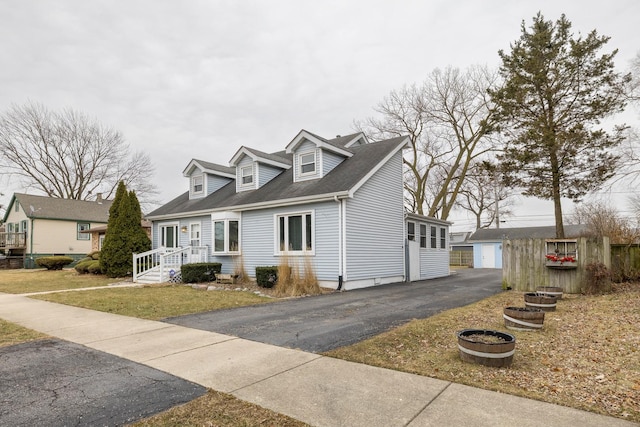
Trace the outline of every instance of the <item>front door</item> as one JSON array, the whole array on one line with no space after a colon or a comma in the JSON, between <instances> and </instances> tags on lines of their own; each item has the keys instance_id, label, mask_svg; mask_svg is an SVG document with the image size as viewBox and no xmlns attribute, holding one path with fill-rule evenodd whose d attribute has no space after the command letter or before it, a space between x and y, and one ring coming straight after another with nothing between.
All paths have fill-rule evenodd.
<instances>
[{"instance_id":1,"label":"front door","mask_svg":"<svg viewBox=\"0 0 640 427\"><path fill-rule=\"evenodd\" d=\"M167 224L160 226L160 246L167 248L176 248L179 246L178 233L178 224Z\"/></svg>"},{"instance_id":2,"label":"front door","mask_svg":"<svg viewBox=\"0 0 640 427\"><path fill-rule=\"evenodd\" d=\"M203 262L207 260L201 259L201 253L200 249L195 248L201 246L201 223L190 223L189 227L190 245L192 248L190 256L190 262L192 263Z\"/></svg>"}]
</instances>

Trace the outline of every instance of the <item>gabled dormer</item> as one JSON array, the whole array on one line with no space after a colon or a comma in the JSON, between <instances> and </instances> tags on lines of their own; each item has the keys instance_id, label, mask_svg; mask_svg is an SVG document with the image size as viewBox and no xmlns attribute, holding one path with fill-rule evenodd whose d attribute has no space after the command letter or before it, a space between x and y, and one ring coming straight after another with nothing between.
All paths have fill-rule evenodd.
<instances>
[{"instance_id":1,"label":"gabled dormer","mask_svg":"<svg viewBox=\"0 0 640 427\"><path fill-rule=\"evenodd\" d=\"M288 158L275 154L270 154L246 147L242 146L231 159L230 165L235 168L236 192L258 189L270 181L285 170L291 169L291 162Z\"/></svg>"},{"instance_id":2,"label":"gabled dormer","mask_svg":"<svg viewBox=\"0 0 640 427\"><path fill-rule=\"evenodd\" d=\"M353 152L349 148L354 145L359 145L366 142L364 135L360 133L343 137L338 137L332 140L328 140L303 129L287 146L285 152L292 155L293 165L293 182L299 182L309 180L322 178L347 158L353 156Z\"/></svg>"},{"instance_id":3,"label":"gabled dormer","mask_svg":"<svg viewBox=\"0 0 640 427\"><path fill-rule=\"evenodd\" d=\"M229 183L235 178L235 170L229 167L195 159L192 159L183 172L183 176L189 178L189 199L196 199L205 197L213 193Z\"/></svg>"}]
</instances>

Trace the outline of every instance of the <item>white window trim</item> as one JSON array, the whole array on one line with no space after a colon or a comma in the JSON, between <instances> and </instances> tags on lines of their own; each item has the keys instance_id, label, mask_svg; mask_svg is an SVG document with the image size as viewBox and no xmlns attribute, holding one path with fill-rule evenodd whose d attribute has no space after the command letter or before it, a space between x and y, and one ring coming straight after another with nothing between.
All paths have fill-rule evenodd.
<instances>
[{"instance_id":1,"label":"white window trim","mask_svg":"<svg viewBox=\"0 0 640 427\"><path fill-rule=\"evenodd\" d=\"M303 255L315 256L315 251L317 243L315 229L315 210L308 210L304 211L298 211L274 214L274 255L277 256L287 255L298 256L305 256ZM305 215L311 215L311 236L312 244L311 250L306 250L306 224L306 220L302 222L303 227L302 238L303 236L302 247L303 249L299 251L289 250L280 251L280 240L279 219L283 217L298 216L303 216ZM285 241L288 241L288 225L285 234ZM284 224L288 224L286 220Z\"/></svg>"},{"instance_id":2,"label":"white window trim","mask_svg":"<svg viewBox=\"0 0 640 427\"><path fill-rule=\"evenodd\" d=\"M314 176L318 174L318 159L317 150L308 151L302 152L298 154L298 169L300 177L305 177ZM310 172L303 172L303 165L311 164L311 162L303 163L302 160L303 156L313 155L313 160L314 170Z\"/></svg>"},{"instance_id":3,"label":"white window trim","mask_svg":"<svg viewBox=\"0 0 640 427\"><path fill-rule=\"evenodd\" d=\"M448 244L448 234L445 227L439 227L439 233L438 240L439 242L438 249L445 250L447 250ZM442 241L444 240L444 247L442 247ZM443 231L444 233L444 239L442 237Z\"/></svg>"},{"instance_id":4,"label":"white window trim","mask_svg":"<svg viewBox=\"0 0 640 427\"><path fill-rule=\"evenodd\" d=\"M157 247L167 247L162 244L163 236L163 228L168 227L174 226L176 230L174 236L176 245L175 248L180 247L180 226L179 222L164 222L162 223L158 223L157 233L158 237L158 243Z\"/></svg>"},{"instance_id":5,"label":"white window trim","mask_svg":"<svg viewBox=\"0 0 640 427\"><path fill-rule=\"evenodd\" d=\"M191 194L196 195L201 195L205 193L205 179L204 174L200 174L202 175L195 175L191 177ZM196 187L195 180L198 178L202 179L201 180L201 184L200 182L201 190L196 192L195 187Z\"/></svg>"},{"instance_id":6,"label":"white window trim","mask_svg":"<svg viewBox=\"0 0 640 427\"><path fill-rule=\"evenodd\" d=\"M407 224L407 239L410 241L416 241L417 230L416 229L416 223L412 221L408 221ZM413 225L413 232L414 233L410 234L409 229L409 225Z\"/></svg>"},{"instance_id":7,"label":"white window trim","mask_svg":"<svg viewBox=\"0 0 640 427\"><path fill-rule=\"evenodd\" d=\"M249 165L240 167L240 187L246 188L249 187L254 187L255 185L255 173L253 164ZM244 180L245 176L251 176L251 182L247 183L244 182ZM252 170L251 171L251 175L244 175L244 171L248 169Z\"/></svg>"},{"instance_id":8,"label":"white window trim","mask_svg":"<svg viewBox=\"0 0 640 427\"><path fill-rule=\"evenodd\" d=\"M241 214L236 212L220 212L211 214L212 226L212 255L237 255L241 254L242 242L242 229ZM238 221L238 249L234 251L229 250L229 221ZM215 222L224 222L224 236L223 251L217 251L215 244Z\"/></svg>"}]
</instances>

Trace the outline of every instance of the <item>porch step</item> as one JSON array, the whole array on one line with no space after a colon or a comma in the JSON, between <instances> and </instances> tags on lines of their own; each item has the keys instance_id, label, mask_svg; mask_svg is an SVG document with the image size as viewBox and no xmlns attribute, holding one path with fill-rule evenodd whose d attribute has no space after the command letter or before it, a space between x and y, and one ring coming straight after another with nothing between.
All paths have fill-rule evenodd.
<instances>
[{"instance_id":1,"label":"porch step","mask_svg":"<svg viewBox=\"0 0 640 427\"><path fill-rule=\"evenodd\" d=\"M161 275L159 270L150 270L146 272L137 276L136 283L147 284L155 284L162 283L161 279ZM176 269L174 268L175 273L172 279L170 279L166 282L176 283L181 281L181 273L179 268ZM165 268L165 277L169 277L170 268Z\"/></svg>"}]
</instances>

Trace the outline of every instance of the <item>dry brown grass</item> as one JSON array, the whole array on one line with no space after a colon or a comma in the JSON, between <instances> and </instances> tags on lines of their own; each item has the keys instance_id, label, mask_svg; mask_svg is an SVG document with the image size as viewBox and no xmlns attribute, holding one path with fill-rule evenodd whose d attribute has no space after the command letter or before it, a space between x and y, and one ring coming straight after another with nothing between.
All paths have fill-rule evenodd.
<instances>
[{"instance_id":1,"label":"dry brown grass","mask_svg":"<svg viewBox=\"0 0 640 427\"><path fill-rule=\"evenodd\" d=\"M274 290L275 295L281 297L287 297L307 295L318 295L322 293L313 265L313 261L310 257L306 256L302 258L302 273L300 266L300 259L296 257L292 258L285 254L281 258L278 267L278 280Z\"/></svg>"},{"instance_id":2,"label":"dry brown grass","mask_svg":"<svg viewBox=\"0 0 640 427\"><path fill-rule=\"evenodd\" d=\"M523 306L523 293L511 291L502 293L469 306L447 311L427 319L413 321L402 327L352 346L328 352L328 356L404 371L604 414L639 422L640 416L640 283L633 286L618 286L615 292L607 295L593 296L570 295L559 301L557 311L546 313L543 330L536 332L509 331L504 326L502 311L505 306ZM506 331L516 336L517 342L513 364L508 368L493 368L462 362L459 356L454 332L466 328L482 328Z\"/></svg>"},{"instance_id":3,"label":"dry brown grass","mask_svg":"<svg viewBox=\"0 0 640 427\"><path fill-rule=\"evenodd\" d=\"M207 394L186 404L176 407L155 416L142 420L130 425L134 427L159 426L163 427L202 426L230 427L265 426L300 427L309 425L278 413L268 410L257 405L245 402L225 393L210 390Z\"/></svg>"},{"instance_id":4,"label":"dry brown grass","mask_svg":"<svg viewBox=\"0 0 640 427\"><path fill-rule=\"evenodd\" d=\"M236 284L240 284L242 285L246 284L250 282L250 280L247 274L244 262L244 259L242 255L234 256L234 274L236 277Z\"/></svg>"},{"instance_id":5,"label":"dry brown grass","mask_svg":"<svg viewBox=\"0 0 640 427\"><path fill-rule=\"evenodd\" d=\"M22 327L16 324L5 321L0 318L0 347L9 346L25 342L41 339L48 337L47 335L33 330Z\"/></svg>"}]
</instances>

